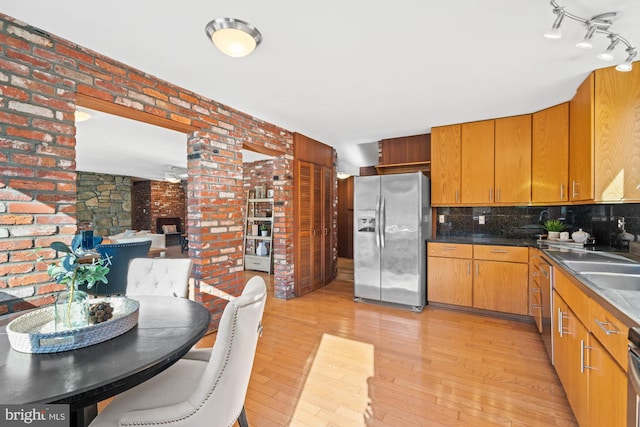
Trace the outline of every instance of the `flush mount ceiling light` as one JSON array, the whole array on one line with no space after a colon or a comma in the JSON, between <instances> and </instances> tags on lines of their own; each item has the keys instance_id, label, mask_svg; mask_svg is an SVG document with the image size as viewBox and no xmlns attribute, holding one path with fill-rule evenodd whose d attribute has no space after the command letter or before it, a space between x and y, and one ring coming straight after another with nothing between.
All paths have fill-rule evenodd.
<instances>
[{"instance_id":1,"label":"flush mount ceiling light","mask_svg":"<svg viewBox=\"0 0 640 427\"><path fill-rule=\"evenodd\" d=\"M219 50L225 54L232 57L243 57L248 55L260 44L262 37L259 31L252 25L244 21L233 18L217 18L208 23L205 28L206 33L208 37Z\"/></svg>"},{"instance_id":2,"label":"flush mount ceiling light","mask_svg":"<svg viewBox=\"0 0 640 427\"><path fill-rule=\"evenodd\" d=\"M74 115L75 122L81 122L89 120L92 116L87 112L76 108Z\"/></svg>"},{"instance_id":3,"label":"flush mount ceiling light","mask_svg":"<svg viewBox=\"0 0 640 427\"><path fill-rule=\"evenodd\" d=\"M604 60L614 60L614 48L620 42L626 45L627 59L615 68L620 71L631 71L632 67L632 61L637 55L636 49L624 38L618 34L613 33L608 29L612 24L611 18L617 16L616 12L609 12L596 15L588 19L580 17L568 12L558 4L556 0L551 0L550 3L553 8L553 13L557 15L551 29L543 35L548 38L557 39L561 38L560 25L565 17L584 24L587 29L584 39L576 44L577 47L589 49L593 47L592 40L595 34L603 34L612 40L605 51L597 55L598 58Z\"/></svg>"}]
</instances>

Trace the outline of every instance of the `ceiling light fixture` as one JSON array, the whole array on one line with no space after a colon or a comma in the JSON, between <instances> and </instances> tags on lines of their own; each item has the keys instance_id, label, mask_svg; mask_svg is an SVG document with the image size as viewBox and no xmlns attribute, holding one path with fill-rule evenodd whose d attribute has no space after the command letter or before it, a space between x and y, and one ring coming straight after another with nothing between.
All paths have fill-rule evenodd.
<instances>
[{"instance_id":1,"label":"ceiling light fixture","mask_svg":"<svg viewBox=\"0 0 640 427\"><path fill-rule=\"evenodd\" d=\"M617 12L609 12L596 15L589 19L583 18L568 12L558 4L556 0L550 0L550 3L553 8L553 13L557 15L551 30L543 34L548 38L561 38L559 27L565 17L584 24L587 28L587 32L583 40L577 43L576 46L582 48L593 48L592 40L595 34L603 34L610 38L611 42L605 51L596 56L602 60L613 60L614 56L613 52L617 44L621 42L626 46L627 58L624 63L619 64L616 69L620 71L630 71L632 68L632 61L637 55L636 48L631 45L627 40L618 34L613 33L608 29L612 24L611 18L616 16Z\"/></svg>"},{"instance_id":2,"label":"ceiling light fixture","mask_svg":"<svg viewBox=\"0 0 640 427\"><path fill-rule=\"evenodd\" d=\"M249 55L260 43L262 39L261 33L252 25L244 21L233 18L216 18L206 25L205 30L208 37L219 50L225 54L232 57L243 57Z\"/></svg>"}]
</instances>

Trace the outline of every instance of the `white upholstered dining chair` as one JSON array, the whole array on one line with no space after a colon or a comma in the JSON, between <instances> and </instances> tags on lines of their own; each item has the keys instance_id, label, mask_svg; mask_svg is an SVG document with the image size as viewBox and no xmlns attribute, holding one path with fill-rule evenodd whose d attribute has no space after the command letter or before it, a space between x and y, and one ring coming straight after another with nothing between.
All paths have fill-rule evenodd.
<instances>
[{"instance_id":1,"label":"white upholstered dining chair","mask_svg":"<svg viewBox=\"0 0 640 427\"><path fill-rule=\"evenodd\" d=\"M158 295L175 296L185 298L188 296L188 284L190 275L192 268L192 260L187 258L167 259L169 258L136 258L130 261L127 277L126 291L125 295L134 297L137 295Z\"/></svg>"},{"instance_id":2,"label":"white upholstered dining chair","mask_svg":"<svg viewBox=\"0 0 640 427\"><path fill-rule=\"evenodd\" d=\"M266 288L264 280L257 275L248 281L242 294L228 303L224 310L220 323L216 340L212 349L193 349L174 365L151 379L119 395L90 423L90 427L142 426L183 427L208 426L231 426L237 420L242 427L248 426L244 408L244 404L258 339L262 329L262 317L266 300Z\"/></svg>"}]
</instances>

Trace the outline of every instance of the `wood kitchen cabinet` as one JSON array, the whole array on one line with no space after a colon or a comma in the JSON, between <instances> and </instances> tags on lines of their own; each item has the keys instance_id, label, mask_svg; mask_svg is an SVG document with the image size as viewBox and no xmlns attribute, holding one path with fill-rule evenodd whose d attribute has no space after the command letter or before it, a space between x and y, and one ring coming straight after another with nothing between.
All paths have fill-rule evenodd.
<instances>
[{"instance_id":1,"label":"wood kitchen cabinet","mask_svg":"<svg viewBox=\"0 0 640 427\"><path fill-rule=\"evenodd\" d=\"M530 247L529 250L529 291L528 314L533 317L539 332L542 333L542 294L540 284L540 272L539 268L540 256L540 251L536 248Z\"/></svg>"},{"instance_id":2,"label":"wood kitchen cabinet","mask_svg":"<svg viewBox=\"0 0 640 427\"><path fill-rule=\"evenodd\" d=\"M528 248L484 245L456 244L429 242L428 247L428 301L456 305L467 306L482 309L522 315L527 315L527 306Z\"/></svg>"},{"instance_id":3,"label":"wood kitchen cabinet","mask_svg":"<svg viewBox=\"0 0 640 427\"><path fill-rule=\"evenodd\" d=\"M531 172L532 140L532 115L524 115L495 119L495 186L494 199L495 203L524 204L529 203L531 199Z\"/></svg>"},{"instance_id":4,"label":"wood kitchen cabinet","mask_svg":"<svg viewBox=\"0 0 640 427\"><path fill-rule=\"evenodd\" d=\"M595 70L595 200L601 202L640 201L640 68L635 66L631 72L621 73L613 67Z\"/></svg>"},{"instance_id":5,"label":"wood kitchen cabinet","mask_svg":"<svg viewBox=\"0 0 640 427\"><path fill-rule=\"evenodd\" d=\"M470 307L472 306L472 245L463 244L428 243L428 262L427 269L428 279L427 296L428 301Z\"/></svg>"},{"instance_id":6,"label":"wood kitchen cabinet","mask_svg":"<svg viewBox=\"0 0 640 427\"><path fill-rule=\"evenodd\" d=\"M494 134L495 120L489 120L461 124L461 204L489 204L494 202Z\"/></svg>"},{"instance_id":7,"label":"wood kitchen cabinet","mask_svg":"<svg viewBox=\"0 0 640 427\"><path fill-rule=\"evenodd\" d=\"M461 156L461 126L460 124L437 127L432 128L431 135L431 202L432 206L450 206L460 204Z\"/></svg>"},{"instance_id":8,"label":"wood kitchen cabinet","mask_svg":"<svg viewBox=\"0 0 640 427\"><path fill-rule=\"evenodd\" d=\"M552 330L554 337L554 365L576 418L581 426L603 426L622 427L626 426L627 398L627 375L625 371L627 366L627 327L599 304L579 289L564 272L555 268L553 297L554 311L554 324Z\"/></svg>"},{"instance_id":9,"label":"wood kitchen cabinet","mask_svg":"<svg viewBox=\"0 0 640 427\"><path fill-rule=\"evenodd\" d=\"M477 308L522 315L528 315L528 247L514 247L483 245L474 245L474 261L473 306Z\"/></svg>"},{"instance_id":10,"label":"wood kitchen cabinet","mask_svg":"<svg viewBox=\"0 0 640 427\"><path fill-rule=\"evenodd\" d=\"M532 117L533 132L532 137L532 202L553 204L558 203L566 203L568 199L568 166L569 144L569 103L565 103L534 113Z\"/></svg>"},{"instance_id":11,"label":"wood kitchen cabinet","mask_svg":"<svg viewBox=\"0 0 640 427\"><path fill-rule=\"evenodd\" d=\"M569 104L569 202L593 201L594 197L594 93L595 79L592 72L578 88L576 94Z\"/></svg>"},{"instance_id":12,"label":"wood kitchen cabinet","mask_svg":"<svg viewBox=\"0 0 640 427\"><path fill-rule=\"evenodd\" d=\"M431 134L421 134L412 136L384 139L380 141L381 153L380 164L385 165L400 164L431 161Z\"/></svg>"}]
</instances>

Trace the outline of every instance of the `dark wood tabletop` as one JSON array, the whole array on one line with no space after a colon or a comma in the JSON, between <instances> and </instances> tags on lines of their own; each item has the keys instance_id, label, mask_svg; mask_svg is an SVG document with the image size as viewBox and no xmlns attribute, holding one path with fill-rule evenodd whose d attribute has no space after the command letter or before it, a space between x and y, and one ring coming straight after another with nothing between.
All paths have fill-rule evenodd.
<instances>
[{"instance_id":1,"label":"dark wood tabletop","mask_svg":"<svg viewBox=\"0 0 640 427\"><path fill-rule=\"evenodd\" d=\"M80 349L50 354L33 354L21 353L11 348L6 332L6 325L22 313L16 313L0 317L0 376L2 383L0 390L0 404L25 404L56 403L69 404L72 416L78 418L77 425L86 424L85 415L95 410L96 403L135 386L158 374L181 358L207 331L210 320L210 312L200 304L183 298L156 296L135 296L140 303L138 324L131 330L108 341Z\"/></svg>"}]
</instances>

